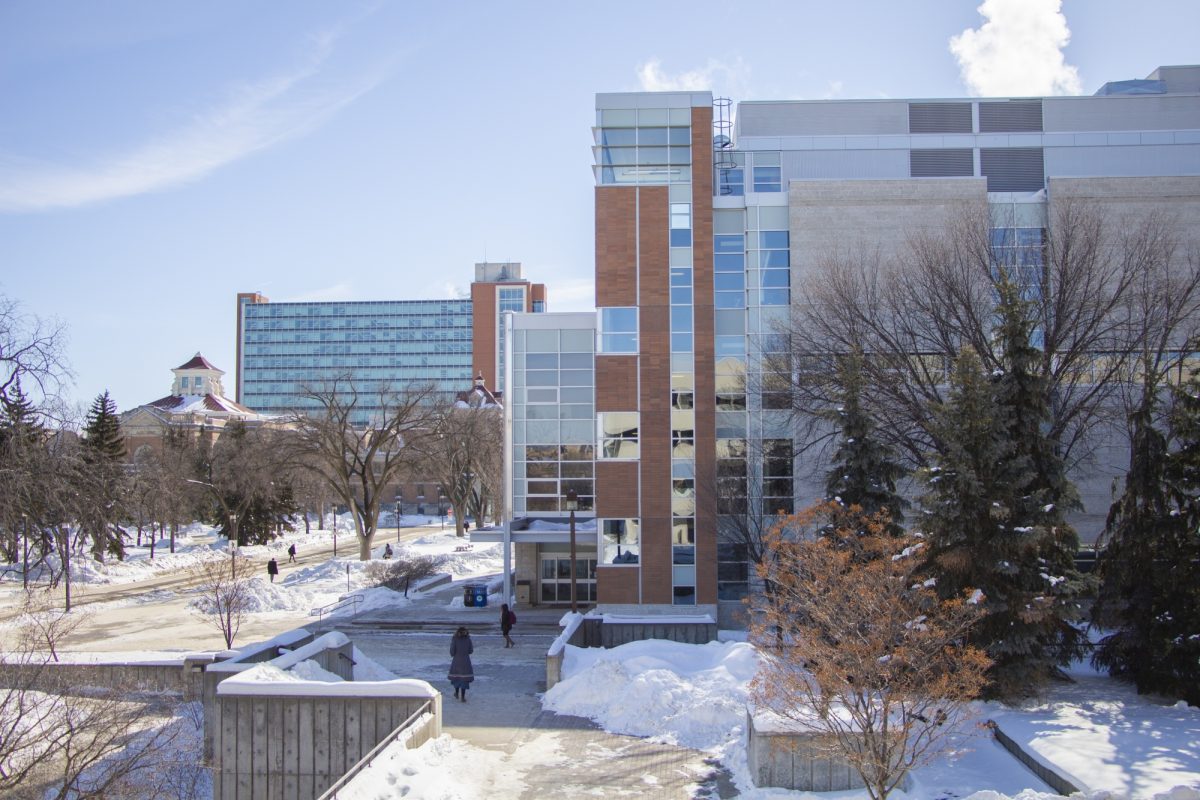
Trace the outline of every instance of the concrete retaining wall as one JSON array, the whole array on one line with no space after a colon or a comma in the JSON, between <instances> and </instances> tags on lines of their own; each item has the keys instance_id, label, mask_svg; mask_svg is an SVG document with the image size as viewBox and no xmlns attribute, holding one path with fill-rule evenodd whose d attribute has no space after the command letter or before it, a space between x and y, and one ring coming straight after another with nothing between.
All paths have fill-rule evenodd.
<instances>
[{"instance_id":1,"label":"concrete retaining wall","mask_svg":"<svg viewBox=\"0 0 1200 800\"><path fill-rule=\"evenodd\" d=\"M415 747L440 734L440 697L366 697L222 695L217 698L221 721L214 734L213 800L314 800L399 726L424 708L432 715L417 719L422 729L415 732L408 746Z\"/></svg>"},{"instance_id":2,"label":"concrete retaining wall","mask_svg":"<svg viewBox=\"0 0 1200 800\"><path fill-rule=\"evenodd\" d=\"M202 676L186 667L183 661L172 662L138 663L117 662L84 664L51 662L37 668L42 671L42 678L64 694L97 687L128 692L181 694L186 700L200 697ZM0 685L11 688L18 667L14 665L0 665Z\"/></svg>"},{"instance_id":3,"label":"concrete retaining wall","mask_svg":"<svg viewBox=\"0 0 1200 800\"><path fill-rule=\"evenodd\" d=\"M747 714L748 745L747 752L748 763L755 785L761 788L774 787L806 791L842 791L862 788L864 784L858 774L849 765L822 752L819 736L809 733L782 733L761 731L755 725L752 714Z\"/></svg>"}]
</instances>

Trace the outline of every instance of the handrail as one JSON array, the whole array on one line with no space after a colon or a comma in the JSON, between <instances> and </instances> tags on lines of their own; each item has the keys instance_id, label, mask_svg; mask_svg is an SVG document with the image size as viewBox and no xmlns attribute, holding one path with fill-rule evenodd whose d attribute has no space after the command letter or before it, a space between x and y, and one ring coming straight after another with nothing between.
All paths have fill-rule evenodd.
<instances>
[{"instance_id":1,"label":"handrail","mask_svg":"<svg viewBox=\"0 0 1200 800\"><path fill-rule=\"evenodd\" d=\"M318 616L318 623L322 622L325 615L330 614L340 609L350 606L354 607L353 615L358 614L358 607L363 601L363 596L357 592L339 599L322 607L311 609L308 616Z\"/></svg>"},{"instance_id":2,"label":"handrail","mask_svg":"<svg viewBox=\"0 0 1200 800\"><path fill-rule=\"evenodd\" d=\"M432 700L427 700L422 706L383 739L336 781L317 800L336 800L337 792L342 789L365 768L389 745L412 727L421 715L431 713Z\"/></svg>"}]
</instances>

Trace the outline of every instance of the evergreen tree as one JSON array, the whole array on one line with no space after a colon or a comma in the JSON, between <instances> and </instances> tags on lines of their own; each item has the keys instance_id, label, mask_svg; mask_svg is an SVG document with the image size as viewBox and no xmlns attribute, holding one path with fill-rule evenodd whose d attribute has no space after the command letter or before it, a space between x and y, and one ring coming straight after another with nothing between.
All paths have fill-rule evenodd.
<instances>
[{"instance_id":1,"label":"evergreen tree","mask_svg":"<svg viewBox=\"0 0 1200 800\"><path fill-rule=\"evenodd\" d=\"M95 399L87 415L85 429L85 438L91 460L101 459L118 464L125 458L126 453L116 406L107 390Z\"/></svg>"},{"instance_id":2,"label":"evergreen tree","mask_svg":"<svg viewBox=\"0 0 1200 800\"><path fill-rule=\"evenodd\" d=\"M971 643L984 649L992 660L987 693L991 697L1016 695L1028 691L1069 661L1078 649L1077 635L1067 620L1071 597L1062 590L1067 578L1050 570L1044 557L1060 534L1033 513L1030 497L1035 494L1036 473L1028 455L1020 451L1012 436L1011 410L998 401L996 384L984 374L980 359L968 349L957 359L947 405L934 410L934 430L940 445L938 464L922 473L927 489L922 499L922 525L926 538L925 565L943 599L961 596L964 591L980 590L983 618L971 635ZM1048 516L1052 510L1040 509L1037 513Z\"/></svg>"},{"instance_id":3,"label":"evergreen tree","mask_svg":"<svg viewBox=\"0 0 1200 800\"><path fill-rule=\"evenodd\" d=\"M37 473L37 448L41 445L45 432L38 414L24 393L17 377L0 407L0 474L0 527L5 532L0 541L4 559L10 563L15 563L22 552L21 537L28 535L29 519L37 519L37 486L40 482Z\"/></svg>"},{"instance_id":4,"label":"evergreen tree","mask_svg":"<svg viewBox=\"0 0 1200 800\"><path fill-rule=\"evenodd\" d=\"M86 472L81 486L87 498L79 525L91 541L93 557L102 562L106 554L112 554L123 559L125 534L118 524L123 515L122 509L126 480L124 461L126 453L115 404L106 390L93 402L86 419L84 457Z\"/></svg>"},{"instance_id":5,"label":"evergreen tree","mask_svg":"<svg viewBox=\"0 0 1200 800\"><path fill-rule=\"evenodd\" d=\"M840 429L839 446L833 457L826 483L826 498L838 500L846 506L859 506L867 517L886 510L892 521L888 528L892 534L900 532L904 509L909 504L896 492L896 483L908 472L895 458L890 448L876 437L874 421L863 407L862 352L855 351L846 356L840 364L841 404L837 410L835 420Z\"/></svg>"},{"instance_id":6,"label":"evergreen tree","mask_svg":"<svg viewBox=\"0 0 1200 800\"><path fill-rule=\"evenodd\" d=\"M1107 668L1111 675L1134 682L1140 692L1161 692L1200 706L1200 502L1200 382L1194 372L1189 382L1176 389L1171 426L1177 449L1168 453L1168 437L1154 425L1159 393L1155 383L1148 381L1131 421L1133 426L1129 467L1122 494L1111 506L1105 533L1105 547L1097 566L1102 582L1092 614L1092 623L1110 631L1100 640L1092 663Z\"/></svg>"}]
</instances>

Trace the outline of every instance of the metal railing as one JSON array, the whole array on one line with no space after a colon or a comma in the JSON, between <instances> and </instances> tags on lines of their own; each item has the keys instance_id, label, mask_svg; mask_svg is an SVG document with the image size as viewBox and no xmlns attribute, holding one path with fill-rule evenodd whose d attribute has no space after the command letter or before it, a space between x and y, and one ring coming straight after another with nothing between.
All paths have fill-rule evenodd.
<instances>
[{"instance_id":1,"label":"metal railing","mask_svg":"<svg viewBox=\"0 0 1200 800\"><path fill-rule=\"evenodd\" d=\"M309 616L314 616L318 617L318 625L323 621L324 616L333 614L338 611L349 607L353 608L351 616L357 615L359 607L363 601L363 595L356 593L342 598L334 602L321 607L315 608L309 612Z\"/></svg>"},{"instance_id":2,"label":"metal railing","mask_svg":"<svg viewBox=\"0 0 1200 800\"><path fill-rule=\"evenodd\" d=\"M422 715L433 717L432 700L428 700L414 713L383 739L320 796L317 800L336 800L338 791L344 790L349 783L393 742L416 725ZM425 739L417 744L424 744Z\"/></svg>"}]
</instances>

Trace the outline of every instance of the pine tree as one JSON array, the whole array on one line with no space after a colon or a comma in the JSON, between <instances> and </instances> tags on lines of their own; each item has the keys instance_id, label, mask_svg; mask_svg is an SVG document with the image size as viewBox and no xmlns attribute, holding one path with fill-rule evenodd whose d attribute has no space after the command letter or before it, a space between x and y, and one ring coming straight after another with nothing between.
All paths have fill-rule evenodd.
<instances>
[{"instance_id":1,"label":"pine tree","mask_svg":"<svg viewBox=\"0 0 1200 800\"><path fill-rule=\"evenodd\" d=\"M107 390L95 399L89 411L85 427L85 436L89 454L92 459L101 459L118 463L125 458L126 452L121 432L119 419L116 406Z\"/></svg>"},{"instance_id":2,"label":"pine tree","mask_svg":"<svg viewBox=\"0 0 1200 800\"><path fill-rule=\"evenodd\" d=\"M854 351L843 359L839 371L841 386L841 406L837 409L835 419L840 428L839 446L833 457L826 483L826 498L838 500L846 506L859 506L868 517L886 509L892 520L888 530L894 534L899 532L904 509L909 504L896 492L896 484L908 471L895 459L892 450L876 436L874 421L862 405L863 385L861 352Z\"/></svg>"},{"instance_id":3,"label":"pine tree","mask_svg":"<svg viewBox=\"0 0 1200 800\"><path fill-rule=\"evenodd\" d=\"M93 403L86 418L84 458L86 466L86 479L81 487L87 492L87 502L83 504L81 527L91 540L93 557L102 562L106 553L123 559L125 534L117 524L121 518L126 479L123 463L126 453L115 404L105 390Z\"/></svg>"},{"instance_id":4,"label":"pine tree","mask_svg":"<svg viewBox=\"0 0 1200 800\"><path fill-rule=\"evenodd\" d=\"M1158 386L1148 381L1131 421L1133 426L1129 467L1122 494L1111 506L1105 533L1105 547L1097 565L1102 584L1092 613L1092 623L1110 631L1100 640L1092 663L1107 668L1111 675L1134 682L1140 692L1162 692L1200 706L1200 467L1200 382L1194 372L1189 382L1175 390L1171 427L1177 449L1168 453L1168 437L1154 425L1158 401Z\"/></svg>"},{"instance_id":5,"label":"pine tree","mask_svg":"<svg viewBox=\"0 0 1200 800\"><path fill-rule=\"evenodd\" d=\"M937 464L923 473L927 489L922 499L926 570L935 580L940 597L960 597L964 591L979 590L984 618L971 634L971 643L984 649L992 660L987 694L994 697L1013 696L1030 690L1071 659L1078 648L1077 635L1065 618L1071 595L1059 592L1067 578L1048 569L1044 554L1052 549L1058 532L1032 516L1030 497L1036 494L1036 472L1028 455L1020 450L1012 435L1011 410L999 402L996 384L984 375L981 360L969 349L957 359L947 404L935 410L935 431L940 447Z\"/></svg>"}]
</instances>

